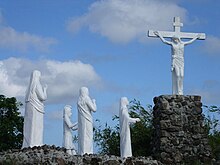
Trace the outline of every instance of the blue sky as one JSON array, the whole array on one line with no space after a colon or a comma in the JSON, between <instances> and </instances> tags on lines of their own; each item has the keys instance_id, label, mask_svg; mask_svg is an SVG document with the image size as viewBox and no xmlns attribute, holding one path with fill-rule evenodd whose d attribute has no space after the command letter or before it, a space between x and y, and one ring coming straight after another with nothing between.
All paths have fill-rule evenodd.
<instances>
[{"instance_id":1,"label":"blue sky","mask_svg":"<svg viewBox=\"0 0 220 165\"><path fill-rule=\"evenodd\" d=\"M208 0L166 0L102 0L98 1L92 0L27 0L9 0L0 2L0 93L9 97L15 96L23 103L25 92L32 70L37 69L42 72L42 84L48 84L48 99L45 103L45 119L44 142L48 144L62 145L62 110L67 103L73 106L73 113L72 120L76 121L77 112L76 105L80 86L89 86L91 97L97 100L97 111L94 115L94 119L100 119L103 124L107 122L112 124L111 117L118 112L120 97L126 96L131 100L136 97L143 105L152 104L153 97L165 94L171 94L171 56L170 47L162 43L159 39L146 37L147 31L151 29L173 31L172 23L173 17L180 16L183 23L182 32L201 32L206 33L206 40L197 40L192 44L185 47L185 62L184 95L201 95L203 103L207 105L219 105L220 89L220 25L219 21L220 15L220 1ZM20 110L24 112L24 107Z\"/></svg>"}]
</instances>

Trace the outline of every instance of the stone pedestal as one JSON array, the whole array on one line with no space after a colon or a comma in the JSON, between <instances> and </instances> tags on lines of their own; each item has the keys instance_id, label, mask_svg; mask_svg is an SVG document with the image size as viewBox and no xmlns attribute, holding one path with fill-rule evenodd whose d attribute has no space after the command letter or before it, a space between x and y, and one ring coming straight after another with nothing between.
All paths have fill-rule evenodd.
<instances>
[{"instance_id":1,"label":"stone pedestal","mask_svg":"<svg viewBox=\"0 0 220 165\"><path fill-rule=\"evenodd\" d=\"M200 164L207 163L211 161L211 149L208 143L207 135L207 131L204 125L204 118L202 114L202 105L200 96L194 96L172 95L162 95L154 98L154 104L153 113L154 117L153 121L153 125L155 129L153 138L153 147L154 157L158 160L165 164Z\"/></svg>"}]
</instances>

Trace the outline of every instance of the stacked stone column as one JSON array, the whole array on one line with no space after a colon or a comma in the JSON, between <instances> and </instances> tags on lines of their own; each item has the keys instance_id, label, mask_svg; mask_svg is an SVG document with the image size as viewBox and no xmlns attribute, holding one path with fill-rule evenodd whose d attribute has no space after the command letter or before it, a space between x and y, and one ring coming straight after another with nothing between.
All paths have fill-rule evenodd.
<instances>
[{"instance_id":1,"label":"stacked stone column","mask_svg":"<svg viewBox=\"0 0 220 165\"><path fill-rule=\"evenodd\" d=\"M207 129L205 129L204 121L204 117L202 113L202 105L200 96L193 96L171 95L162 95L154 98L154 104L153 113L154 117L153 122L154 127L153 146L153 150L155 158L165 164L180 164L207 163L211 161L211 149L208 143L207 133Z\"/></svg>"}]
</instances>

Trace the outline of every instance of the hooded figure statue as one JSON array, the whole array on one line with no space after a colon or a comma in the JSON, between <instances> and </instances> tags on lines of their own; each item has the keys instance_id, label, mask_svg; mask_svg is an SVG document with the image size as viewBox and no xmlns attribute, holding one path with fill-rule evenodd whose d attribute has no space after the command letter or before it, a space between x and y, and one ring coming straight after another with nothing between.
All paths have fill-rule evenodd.
<instances>
[{"instance_id":1,"label":"hooded figure statue","mask_svg":"<svg viewBox=\"0 0 220 165\"><path fill-rule=\"evenodd\" d=\"M127 98L128 97L122 97L120 101L119 117L120 125L120 152L121 158L131 157L132 155L131 143L130 132L130 123L135 123L140 121L140 119L138 118L133 118L129 117L128 108L129 102Z\"/></svg>"},{"instance_id":2,"label":"hooded figure statue","mask_svg":"<svg viewBox=\"0 0 220 165\"><path fill-rule=\"evenodd\" d=\"M72 155L76 155L76 149L73 143L73 138L71 130L72 131L77 130L77 123L75 123L73 124L70 119L71 115L72 115L71 111L72 107L70 105L66 105L64 108L63 113L63 147L66 148L68 154Z\"/></svg>"},{"instance_id":3,"label":"hooded figure statue","mask_svg":"<svg viewBox=\"0 0 220 165\"><path fill-rule=\"evenodd\" d=\"M78 115L78 154L83 155L86 153L89 154L93 154L93 121L92 112L96 112L96 103L94 99L92 100L89 96L89 92L87 87L82 87L80 90L79 98L77 103Z\"/></svg>"},{"instance_id":4,"label":"hooded figure statue","mask_svg":"<svg viewBox=\"0 0 220 165\"><path fill-rule=\"evenodd\" d=\"M34 70L30 78L30 82L28 88L26 92L25 101L25 113L24 117L23 138L23 143L22 148L27 147L39 146L43 145L43 124L44 110L44 106L43 101L47 100L47 95L46 90L47 92L47 85L43 88L40 82L41 72L37 70Z\"/></svg>"}]
</instances>

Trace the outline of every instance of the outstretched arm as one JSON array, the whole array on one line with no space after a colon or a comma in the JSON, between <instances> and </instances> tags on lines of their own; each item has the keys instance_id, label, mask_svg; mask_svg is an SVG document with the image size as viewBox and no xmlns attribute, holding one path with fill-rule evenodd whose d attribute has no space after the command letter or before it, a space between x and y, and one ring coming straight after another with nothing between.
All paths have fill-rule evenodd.
<instances>
[{"instance_id":1,"label":"outstretched arm","mask_svg":"<svg viewBox=\"0 0 220 165\"><path fill-rule=\"evenodd\" d=\"M154 34L160 38L162 42L163 42L169 45L172 45L172 42L165 40L163 36L157 31L155 31Z\"/></svg>"},{"instance_id":2,"label":"outstretched arm","mask_svg":"<svg viewBox=\"0 0 220 165\"><path fill-rule=\"evenodd\" d=\"M200 34L197 35L192 39L188 41L184 42L181 42L185 45L186 45L190 44L200 37Z\"/></svg>"},{"instance_id":3,"label":"outstretched arm","mask_svg":"<svg viewBox=\"0 0 220 165\"><path fill-rule=\"evenodd\" d=\"M130 117L128 112L127 107L122 110L122 115L127 119L129 123L135 123L140 121L140 119L138 118L132 118Z\"/></svg>"},{"instance_id":4,"label":"outstretched arm","mask_svg":"<svg viewBox=\"0 0 220 165\"><path fill-rule=\"evenodd\" d=\"M78 129L78 122L77 122L73 124L72 130L74 131Z\"/></svg>"},{"instance_id":5,"label":"outstretched arm","mask_svg":"<svg viewBox=\"0 0 220 165\"><path fill-rule=\"evenodd\" d=\"M138 118L131 118L130 116L129 121L129 123L135 123L140 121L140 119Z\"/></svg>"},{"instance_id":6,"label":"outstretched arm","mask_svg":"<svg viewBox=\"0 0 220 165\"><path fill-rule=\"evenodd\" d=\"M65 115L64 118L64 120L66 124L69 128L73 128L76 124L74 124L70 121L70 117L67 115Z\"/></svg>"}]
</instances>

